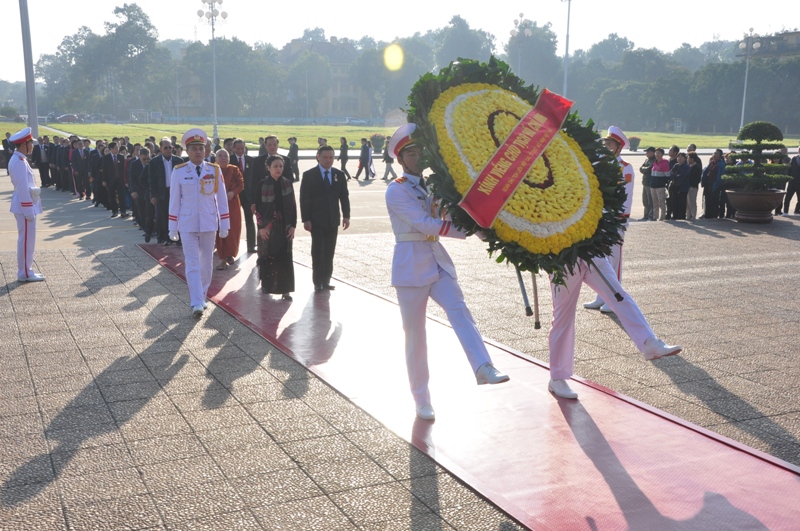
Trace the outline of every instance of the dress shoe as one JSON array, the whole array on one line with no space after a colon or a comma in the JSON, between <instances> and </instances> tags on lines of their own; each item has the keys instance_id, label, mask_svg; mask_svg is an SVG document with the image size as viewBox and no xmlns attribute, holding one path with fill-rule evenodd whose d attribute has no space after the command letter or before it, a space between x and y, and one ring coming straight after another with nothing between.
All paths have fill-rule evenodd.
<instances>
[{"instance_id":1,"label":"dress shoe","mask_svg":"<svg viewBox=\"0 0 800 531\"><path fill-rule=\"evenodd\" d=\"M583 305L584 308L589 309L599 309L604 305L604 301L599 297L597 297L594 301L585 303Z\"/></svg>"},{"instance_id":2,"label":"dress shoe","mask_svg":"<svg viewBox=\"0 0 800 531\"><path fill-rule=\"evenodd\" d=\"M317 292L322 292L324 288L324 286L322 285L315 285L314 291Z\"/></svg>"},{"instance_id":3,"label":"dress shoe","mask_svg":"<svg viewBox=\"0 0 800 531\"><path fill-rule=\"evenodd\" d=\"M430 404L424 404L416 407L416 413L417 417L422 418L420 419L431 421L435 420L435 412Z\"/></svg>"},{"instance_id":4,"label":"dress shoe","mask_svg":"<svg viewBox=\"0 0 800 531\"><path fill-rule=\"evenodd\" d=\"M323 288L327 290L334 290L336 289L334 285L326 284L322 286L324 287Z\"/></svg>"},{"instance_id":5,"label":"dress shoe","mask_svg":"<svg viewBox=\"0 0 800 531\"><path fill-rule=\"evenodd\" d=\"M95 208L99 207L102 204L98 202L95 202L94 205Z\"/></svg>"},{"instance_id":6,"label":"dress shoe","mask_svg":"<svg viewBox=\"0 0 800 531\"><path fill-rule=\"evenodd\" d=\"M111 218L115 218L119 216L120 215L116 212L112 212Z\"/></svg>"},{"instance_id":7,"label":"dress shoe","mask_svg":"<svg viewBox=\"0 0 800 531\"><path fill-rule=\"evenodd\" d=\"M202 305L194 305L192 309L192 316L196 318L200 318L203 314L204 310L204 306Z\"/></svg>"},{"instance_id":8,"label":"dress shoe","mask_svg":"<svg viewBox=\"0 0 800 531\"><path fill-rule=\"evenodd\" d=\"M550 379L548 386L548 390L555 395L562 398L571 399L578 399L578 393L571 388L568 383L566 379L560 379L556 380Z\"/></svg>"},{"instance_id":9,"label":"dress shoe","mask_svg":"<svg viewBox=\"0 0 800 531\"><path fill-rule=\"evenodd\" d=\"M644 344L643 353L646 360L650 361L658 359L662 357L678 354L682 351L682 347L675 345L668 345L664 343L664 341L656 337L650 337Z\"/></svg>"},{"instance_id":10,"label":"dress shoe","mask_svg":"<svg viewBox=\"0 0 800 531\"><path fill-rule=\"evenodd\" d=\"M126 212L123 212L120 217L123 219L126 219L131 215Z\"/></svg>"},{"instance_id":11,"label":"dress shoe","mask_svg":"<svg viewBox=\"0 0 800 531\"><path fill-rule=\"evenodd\" d=\"M249 248L248 247L247 251L249 254L253 254L256 253L256 249L253 247Z\"/></svg>"},{"instance_id":12,"label":"dress shoe","mask_svg":"<svg viewBox=\"0 0 800 531\"><path fill-rule=\"evenodd\" d=\"M19 283L20 282L40 282L45 280L45 276L35 273L30 273L28 277L22 278L18 278Z\"/></svg>"},{"instance_id":13,"label":"dress shoe","mask_svg":"<svg viewBox=\"0 0 800 531\"><path fill-rule=\"evenodd\" d=\"M172 240L167 240L164 242L164 246L169 246L173 244Z\"/></svg>"},{"instance_id":14,"label":"dress shoe","mask_svg":"<svg viewBox=\"0 0 800 531\"><path fill-rule=\"evenodd\" d=\"M291 295L289 294L283 294L281 297L282 300L292 301L293 299Z\"/></svg>"},{"instance_id":15,"label":"dress shoe","mask_svg":"<svg viewBox=\"0 0 800 531\"><path fill-rule=\"evenodd\" d=\"M614 313L613 311L608 305L604 303L600 308L600 312L608 314L610 313Z\"/></svg>"},{"instance_id":16,"label":"dress shoe","mask_svg":"<svg viewBox=\"0 0 800 531\"><path fill-rule=\"evenodd\" d=\"M505 382L510 380L509 376L500 372L490 363L485 363L477 370L476 375L477 385L490 384L495 384Z\"/></svg>"},{"instance_id":17,"label":"dress shoe","mask_svg":"<svg viewBox=\"0 0 800 531\"><path fill-rule=\"evenodd\" d=\"M145 234L144 239L146 243L149 243L151 240L151 235L149 234Z\"/></svg>"}]
</instances>

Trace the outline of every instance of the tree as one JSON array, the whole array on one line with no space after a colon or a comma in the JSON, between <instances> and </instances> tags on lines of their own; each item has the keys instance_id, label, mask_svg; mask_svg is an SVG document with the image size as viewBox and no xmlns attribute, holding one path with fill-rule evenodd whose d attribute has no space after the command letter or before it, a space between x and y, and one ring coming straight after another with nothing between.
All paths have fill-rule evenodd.
<instances>
[{"instance_id":1,"label":"tree","mask_svg":"<svg viewBox=\"0 0 800 531\"><path fill-rule=\"evenodd\" d=\"M683 43L681 46L672 52L671 57L676 63L680 64L693 72L695 71L706 63L706 55L698 48L693 47L687 43Z\"/></svg>"},{"instance_id":2,"label":"tree","mask_svg":"<svg viewBox=\"0 0 800 531\"><path fill-rule=\"evenodd\" d=\"M300 39L303 42L327 42L324 29L319 27L312 29L305 29L303 35Z\"/></svg>"},{"instance_id":3,"label":"tree","mask_svg":"<svg viewBox=\"0 0 800 531\"><path fill-rule=\"evenodd\" d=\"M634 43L626 38L620 37L615 33L611 33L607 38L591 46L587 54L588 60L598 59L607 63L616 63L621 61L624 54L634 49Z\"/></svg>"},{"instance_id":4,"label":"tree","mask_svg":"<svg viewBox=\"0 0 800 531\"><path fill-rule=\"evenodd\" d=\"M435 55L437 66L440 68L461 57L485 61L489 59L494 48L494 36L481 30L473 30L465 20L456 14L450 21L449 26L440 30L436 36L437 44Z\"/></svg>"},{"instance_id":5,"label":"tree","mask_svg":"<svg viewBox=\"0 0 800 531\"><path fill-rule=\"evenodd\" d=\"M517 75L530 83L548 87L554 91L561 76L561 60L556 56L557 46L557 37L553 31L550 22L541 27L535 22L523 21L516 34L511 37L505 47L506 52L510 66Z\"/></svg>"},{"instance_id":6,"label":"tree","mask_svg":"<svg viewBox=\"0 0 800 531\"><path fill-rule=\"evenodd\" d=\"M300 116L305 116L307 111L309 117L316 117L316 102L326 96L332 85L332 73L328 59L314 52L306 52L290 67L287 74L286 85L290 92L288 99L288 103L293 115Z\"/></svg>"}]
</instances>

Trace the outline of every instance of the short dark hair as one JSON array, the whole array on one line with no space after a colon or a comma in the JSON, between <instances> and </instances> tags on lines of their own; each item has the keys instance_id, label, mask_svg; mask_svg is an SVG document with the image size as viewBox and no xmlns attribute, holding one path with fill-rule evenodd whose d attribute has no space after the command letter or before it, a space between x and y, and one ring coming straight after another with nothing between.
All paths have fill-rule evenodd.
<instances>
[{"instance_id":1,"label":"short dark hair","mask_svg":"<svg viewBox=\"0 0 800 531\"><path fill-rule=\"evenodd\" d=\"M245 144L245 142L244 140L240 138L235 138L237 139L232 139L234 148L237 144Z\"/></svg>"},{"instance_id":2,"label":"short dark hair","mask_svg":"<svg viewBox=\"0 0 800 531\"><path fill-rule=\"evenodd\" d=\"M265 143L269 141L270 139L274 139L278 144L279 142L279 140L277 136L273 135L269 135L265 137L264 141Z\"/></svg>"},{"instance_id":3,"label":"short dark hair","mask_svg":"<svg viewBox=\"0 0 800 531\"><path fill-rule=\"evenodd\" d=\"M283 162L283 158L281 156L277 155L271 155L266 159L265 164L266 167L270 167L275 161L280 160Z\"/></svg>"},{"instance_id":4,"label":"short dark hair","mask_svg":"<svg viewBox=\"0 0 800 531\"><path fill-rule=\"evenodd\" d=\"M144 147L142 148L140 148L138 153L139 153L140 156L145 155L150 155L150 151L148 148Z\"/></svg>"},{"instance_id":5,"label":"short dark hair","mask_svg":"<svg viewBox=\"0 0 800 531\"><path fill-rule=\"evenodd\" d=\"M317 155L319 155L323 152L325 151L329 151L334 152L334 148L333 147L326 144L319 147L317 151Z\"/></svg>"},{"instance_id":6,"label":"short dark hair","mask_svg":"<svg viewBox=\"0 0 800 531\"><path fill-rule=\"evenodd\" d=\"M117 145L118 145L116 141L113 141L107 144L109 145L105 146L109 148L109 149L113 149L117 147Z\"/></svg>"}]
</instances>

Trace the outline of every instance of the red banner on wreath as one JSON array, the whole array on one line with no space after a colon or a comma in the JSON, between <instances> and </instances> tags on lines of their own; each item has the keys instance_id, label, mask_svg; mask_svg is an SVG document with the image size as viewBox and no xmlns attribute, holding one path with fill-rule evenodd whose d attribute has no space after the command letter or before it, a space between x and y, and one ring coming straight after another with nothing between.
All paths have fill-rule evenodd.
<instances>
[{"instance_id":1,"label":"red banner on wreath","mask_svg":"<svg viewBox=\"0 0 800 531\"><path fill-rule=\"evenodd\" d=\"M461 200L460 205L481 227L489 228L535 162L542 154L560 129L574 102L544 89L533 109L523 117L506 140L502 143Z\"/></svg>"}]
</instances>

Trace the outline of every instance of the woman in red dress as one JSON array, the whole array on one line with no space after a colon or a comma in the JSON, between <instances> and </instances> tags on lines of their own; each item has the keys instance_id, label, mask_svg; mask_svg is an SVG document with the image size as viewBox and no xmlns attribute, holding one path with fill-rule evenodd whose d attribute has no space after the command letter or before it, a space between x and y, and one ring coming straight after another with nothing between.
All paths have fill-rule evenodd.
<instances>
[{"instance_id":1,"label":"woman in red dress","mask_svg":"<svg viewBox=\"0 0 800 531\"><path fill-rule=\"evenodd\" d=\"M244 178L237 166L229 164L230 158L228 152L223 149L216 152L216 162L219 166L222 173L227 194L230 217L230 230L226 238L221 238L217 234L216 243L217 254L221 260L216 269L221 270L227 269L229 265L233 264L238 253L241 234L242 217L239 193L244 190Z\"/></svg>"}]
</instances>

